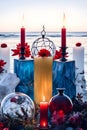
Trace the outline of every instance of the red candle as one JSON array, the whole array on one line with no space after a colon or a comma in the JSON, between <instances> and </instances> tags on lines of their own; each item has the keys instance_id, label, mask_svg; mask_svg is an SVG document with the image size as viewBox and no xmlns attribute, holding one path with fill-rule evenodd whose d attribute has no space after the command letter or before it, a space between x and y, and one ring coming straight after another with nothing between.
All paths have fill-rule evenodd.
<instances>
[{"instance_id":1,"label":"red candle","mask_svg":"<svg viewBox=\"0 0 87 130\"><path fill-rule=\"evenodd\" d=\"M62 40L61 43L62 44L61 47L66 47L66 28L64 26L61 30L61 36L62 34L61 39Z\"/></svg>"},{"instance_id":2,"label":"red candle","mask_svg":"<svg viewBox=\"0 0 87 130\"><path fill-rule=\"evenodd\" d=\"M41 128L45 128L48 127L48 102L42 101L44 102L40 102L40 126Z\"/></svg>"},{"instance_id":3,"label":"red candle","mask_svg":"<svg viewBox=\"0 0 87 130\"><path fill-rule=\"evenodd\" d=\"M24 48L25 46L25 28L23 26L21 29L21 47Z\"/></svg>"},{"instance_id":4,"label":"red candle","mask_svg":"<svg viewBox=\"0 0 87 130\"><path fill-rule=\"evenodd\" d=\"M66 34L65 21L65 13L63 16L63 28L61 30L61 47L66 47Z\"/></svg>"}]
</instances>

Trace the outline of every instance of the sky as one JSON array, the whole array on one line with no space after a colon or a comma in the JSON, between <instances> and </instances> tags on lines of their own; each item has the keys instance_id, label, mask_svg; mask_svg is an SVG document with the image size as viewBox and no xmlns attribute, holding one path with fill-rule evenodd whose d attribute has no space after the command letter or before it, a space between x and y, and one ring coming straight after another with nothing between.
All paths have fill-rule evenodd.
<instances>
[{"instance_id":1,"label":"sky","mask_svg":"<svg viewBox=\"0 0 87 130\"><path fill-rule=\"evenodd\" d=\"M13 32L17 31L18 32L22 25L24 25L27 31L32 32L40 31L42 30L42 26L44 25L46 29L46 31L53 31L60 32L61 29L63 25L63 15L65 12L66 18L66 27L68 31L87 31L87 0L0 0L0 32ZM23 20L23 14L24 16L24 23Z\"/></svg>"}]
</instances>

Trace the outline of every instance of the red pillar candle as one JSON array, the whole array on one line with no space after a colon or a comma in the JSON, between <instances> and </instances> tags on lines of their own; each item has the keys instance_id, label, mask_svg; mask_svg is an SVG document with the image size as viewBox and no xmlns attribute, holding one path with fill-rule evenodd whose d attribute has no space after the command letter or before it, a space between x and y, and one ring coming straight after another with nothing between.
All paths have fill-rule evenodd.
<instances>
[{"instance_id":1,"label":"red pillar candle","mask_svg":"<svg viewBox=\"0 0 87 130\"><path fill-rule=\"evenodd\" d=\"M41 101L40 104L40 126L41 128L45 128L48 127L48 102L45 102L44 98L42 103Z\"/></svg>"},{"instance_id":2,"label":"red pillar candle","mask_svg":"<svg viewBox=\"0 0 87 130\"><path fill-rule=\"evenodd\" d=\"M21 29L21 47L24 48L25 46L25 28L23 26Z\"/></svg>"},{"instance_id":3,"label":"red pillar candle","mask_svg":"<svg viewBox=\"0 0 87 130\"><path fill-rule=\"evenodd\" d=\"M64 26L61 30L61 36L62 34L61 38L62 42L61 40L61 47L66 47L66 28Z\"/></svg>"}]
</instances>

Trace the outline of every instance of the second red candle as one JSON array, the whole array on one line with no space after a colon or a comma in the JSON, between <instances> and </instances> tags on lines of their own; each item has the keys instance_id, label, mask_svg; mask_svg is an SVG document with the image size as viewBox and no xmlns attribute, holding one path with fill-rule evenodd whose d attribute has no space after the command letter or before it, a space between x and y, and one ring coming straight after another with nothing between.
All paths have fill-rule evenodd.
<instances>
[{"instance_id":1,"label":"second red candle","mask_svg":"<svg viewBox=\"0 0 87 130\"><path fill-rule=\"evenodd\" d=\"M23 26L21 29L21 47L24 48L25 46L25 28Z\"/></svg>"},{"instance_id":2,"label":"second red candle","mask_svg":"<svg viewBox=\"0 0 87 130\"><path fill-rule=\"evenodd\" d=\"M66 28L64 26L61 30L61 47L64 47L62 48L66 47Z\"/></svg>"}]
</instances>

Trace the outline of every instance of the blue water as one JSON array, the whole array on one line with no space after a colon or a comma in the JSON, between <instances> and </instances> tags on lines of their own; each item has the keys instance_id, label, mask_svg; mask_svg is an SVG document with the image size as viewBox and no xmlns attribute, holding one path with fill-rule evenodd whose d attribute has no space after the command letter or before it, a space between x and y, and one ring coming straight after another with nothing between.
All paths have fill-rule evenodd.
<instances>
[{"instance_id":1,"label":"blue water","mask_svg":"<svg viewBox=\"0 0 87 130\"><path fill-rule=\"evenodd\" d=\"M20 37L20 33L18 32L0 32L0 38L16 38ZM87 37L87 32L67 32L67 37ZM26 38L31 37L39 37L40 36L40 32L26 32ZM61 37L61 33L59 32L47 32L46 35L48 37Z\"/></svg>"}]
</instances>

